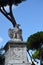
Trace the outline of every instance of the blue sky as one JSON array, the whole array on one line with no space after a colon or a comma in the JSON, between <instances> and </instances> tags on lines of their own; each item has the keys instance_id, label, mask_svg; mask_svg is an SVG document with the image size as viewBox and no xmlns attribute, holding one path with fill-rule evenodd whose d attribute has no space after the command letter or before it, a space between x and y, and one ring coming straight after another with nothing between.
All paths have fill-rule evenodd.
<instances>
[{"instance_id":1,"label":"blue sky","mask_svg":"<svg viewBox=\"0 0 43 65\"><path fill-rule=\"evenodd\" d=\"M21 25L21 27L19 28L21 28L23 32L23 36L22 34L24 41L27 41L27 38L32 34L39 31L43 31L43 0L28 0L20 4L18 5L20 6L14 7L12 8L14 17L15 17L17 23ZM6 44L6 42L10 39L8 35L8 29L13 27L9 20L4 16L3 15L0 11L0 47ZM7 7L7 9L8 9L8 8Z\"/></svg>"},{"instance_id":2,"label":"blue sky","mask_svg":"<svg viewBox=\"0 0 43 65\"><path fill-rule=\"evenodd\" d=\"M27 41L27 38L32 34L39 31L43 31L43 0L28 0L20 4L18 5L20 6L14 7L12 8L14 17L15 17L17 23L21 25L20 29L21 27L23 32L23 37L24 41ZM1 41L0 39L1 43L0 41L0 46L5 45L3 44L7 44L6 43L9 39L8 33L8 29L13 27L9 20L4 16L3 15L0 11L0 37ZM8 9L8 8L7 7L7 9Z\"/></svg>"}]
</instances>

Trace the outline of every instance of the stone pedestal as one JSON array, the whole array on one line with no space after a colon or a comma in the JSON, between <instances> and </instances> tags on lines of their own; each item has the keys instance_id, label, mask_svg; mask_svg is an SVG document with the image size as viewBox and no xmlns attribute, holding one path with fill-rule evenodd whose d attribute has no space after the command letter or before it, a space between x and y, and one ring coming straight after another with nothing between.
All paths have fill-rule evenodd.
<instances>
[{"instance_id":1,"label":"stone pedestal","mask_svg":"<svg viewBox=\"0 0 43 65\"><path fill-rule=\"evenodd\" d=\"M5 65L30 65L28 61L27 60L27 56L26 52L27 54L26 47L26 42L20 41L15 41L11 40L8 42L7 43L4 48L6 53L5 54Z\"/></svg>"},{"instance_id":2,"label":"stone pedestal","mask_svg":"<svg viewBox=\"0 0 43 65\"><path fill-rule=\"evenodd\" d=\"M30 65L28 61L27 60L27 53L26 49L27 51L26 46L26 42L23 42L22 33L22 28L21 30L17 24L14 29L9 29L8 33L10 38L11 38L11 40L7 42L4 48L5 50L5 65Z\"/></svg>"}]
</instances>

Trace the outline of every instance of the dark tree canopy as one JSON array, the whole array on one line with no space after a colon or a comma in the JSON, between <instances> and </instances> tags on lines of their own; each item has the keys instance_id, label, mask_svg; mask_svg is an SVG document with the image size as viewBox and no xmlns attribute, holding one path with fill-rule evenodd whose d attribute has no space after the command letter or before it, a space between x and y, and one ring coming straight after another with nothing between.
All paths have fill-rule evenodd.
<instances>
[{"instance_id":1,"label":"dark tree canopy","mask_svg":"<svg viewBox=\"0 0 43 65\"><path fill-rule=\"evenodd\" d=\"M40 61L40 50L43 50L43 48L41 48L43 45L43 31L35 33L29 36L31 37L28 37L27 42L27 47L28 53L30 56L29 51L29 50L33 50L35 52L31 54L33 55L31 56L33 57L29 56L34 59L39 59ZM36 60L35 61L38 63Z\"/></svg>"},{"instance_id":2,"label":"dark tree canopy","mask_svg":"<svg viewBox=\"0 0 43 65\"><path fill-rule=\"evenodd\" d=\"M25 0L0 0L0 6L2 7L8 5L13 5L11 4L17 5L23 1Z\"/></svg>"},{"instance_id":3,"label":"dark tree canopy","mask_svg":"<svg viewBox=\"0 0 43 65\"><path fill-rule=\"evenodd\" d=\"M42 32L38 32L34 34L29 37L28 38L27 43L28 41L27 48L30 49L39 49L41 45L42 43L43 45L43 32L41 31Z\"/></svg>"}]
</instances>

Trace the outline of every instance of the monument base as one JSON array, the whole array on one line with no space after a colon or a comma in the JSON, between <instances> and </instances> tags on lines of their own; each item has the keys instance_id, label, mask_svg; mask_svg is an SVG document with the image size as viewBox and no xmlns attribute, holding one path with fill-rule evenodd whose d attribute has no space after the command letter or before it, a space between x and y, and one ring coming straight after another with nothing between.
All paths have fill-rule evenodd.
<instances>
[{"instance_id":1,"label":"monument base","mask_svg":"<svg viewBox=\"0 0 43 65\"><path fill-rule=\"evenodd\" d=\"M31 65L27 60L27 53L26 42L21 41L17 40L18 41L14 40L11 40L7 42L4 48L5 50L5 65Z\"/></svg>"},{"instance_id":2,"label":"monument base","mask_svg":"<svg viewBox=\"0 0 43 65\"><path fill-rule=\"evenodd\" d=\"M31 65L31 63L16 63L10 64L10 63L6 65Z\"/></svg>"}]
</instances>

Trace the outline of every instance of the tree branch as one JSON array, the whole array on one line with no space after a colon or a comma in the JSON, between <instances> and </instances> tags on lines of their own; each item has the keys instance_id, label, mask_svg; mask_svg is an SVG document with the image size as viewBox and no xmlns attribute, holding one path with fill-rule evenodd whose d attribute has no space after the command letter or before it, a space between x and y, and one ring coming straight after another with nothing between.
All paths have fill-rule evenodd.
<instances>
[{"instance_id":1,"label":"tree branch","mask_svg":"<svg viewBox=\"0 0 43 65\"><path fill-rule=\"evenodd\" d=\"M30 57L32 62L34 62L32 60L32 56L30 54L28 49L27 51ZM34 58L33 59L34 61L38 63Z\"/></svg>"},{"instance_id":2,"label":"tree branch","mask_svg":"<svg viewBox=\"0 0 43 65\"><path fill-rule=\"evenodd\" d=\"M10 12L8 14L7 12L4 8L3 6L2 10L0 7L0 11L7 19L11 20L10 21L13 25L14 28L16 24L17 24L12 13L12 6L10 6Z\"/></svg>"},{"instance_id":3,"label":"tree branch","mask_svg":"<svg viewBox=\"0 0 43 65\"><path fill-rule=\"evenodd\" d=\"M5 13L4 13L2 9L0 9L0 11L6 18L12 22L11 18Z\"/></svg>"},{"instance_id":4,"label":"tree branch","mask_svg":"<svg viewBox=\"0 0 43 65\"><path fill-rule=\"evenodd\" d=\"M15 28L16 23L17 24L13 15L12 10L12 4L10 7L10 15L12 22L12 23Z\"/></svg>"},{"instance_id":5,"label":"tree branch","mask_svg":"<svg viewBox=\"0 0 43 65\"><path fill-rule=\"evenodd\" d=\"M4 7L2 7L3 11L8 15L11 14L7 12Z\"/></svg>"}]
</instances>

